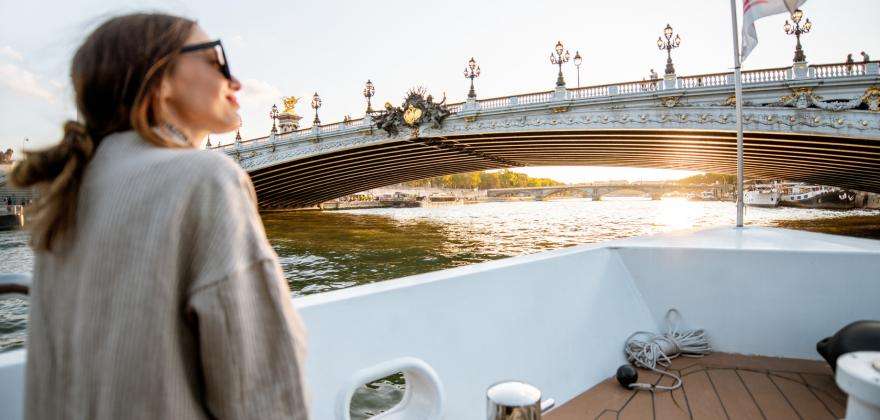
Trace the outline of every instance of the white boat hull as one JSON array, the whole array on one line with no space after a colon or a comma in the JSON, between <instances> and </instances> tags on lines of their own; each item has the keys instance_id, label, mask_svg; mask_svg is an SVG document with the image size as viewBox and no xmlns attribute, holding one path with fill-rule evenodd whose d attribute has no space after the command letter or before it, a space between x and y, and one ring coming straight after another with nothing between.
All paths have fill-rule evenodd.
<instances>
[{"instance_id":1,"label":"white boat hull","mask_svg":"<svg viewBox=\"0 0 880 420\"><path fill-rule=\"evenodd\" d=\"M850 238L772 228L720 228L697 232L682 232L588 245L478 264L294 299L309 331L309 355L306 372L312 397L311 416L316 419L346 419L345 401L353 385L371 373L413 369L429 379L435 372L437 391L428 379L424 394L403 401L434 402L443 408L442 419L477 420L485 419L485 389L498 381L515 379L525 381L541 389L544 398L554 398L560 405L608 377L624 362L622 346L628 335L637 330L658 331L668 308L677 308L684 317L684 328L705 328L711 336L713 349L725 352L818 359L814 344L850 322L861 319L880 319L876 297L880 295L880 241ZM0 354L0 418L21 419L22 366L24 350ZM407 405L396 407L397 418L425 418L407 414Z\"/></svg>"},{"instance_id":2,"label":"white boat hull","mask_svg":"<svg viewBox=\"0 0 880 420\"><path fill-rule=\"evenodd\" d=\"M777 207L780 203L781 194L779 192L775 191L766 192L754 190L749 190L744 192L743 199L744 204L748 206L759 207Z\"/></svg>"}]
</instances>

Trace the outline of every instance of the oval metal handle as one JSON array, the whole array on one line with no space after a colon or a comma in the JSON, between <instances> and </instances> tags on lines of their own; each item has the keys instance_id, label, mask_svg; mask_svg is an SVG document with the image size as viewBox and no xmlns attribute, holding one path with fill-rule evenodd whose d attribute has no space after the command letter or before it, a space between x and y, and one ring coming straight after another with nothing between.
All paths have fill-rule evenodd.
<instances>
[{"instance_id":1,"label":"oval metal handle","mask_svg":"<svg viewBox=\"0 0 880 420\"><path fill-rule=\"evenodd\" d=\"M13 294L28 295L31 284L31 276L27 274L0 274L0 295Z\"/></svg>"},{"instance_id":2,"label":"oval metal handle","mask_svg":"<svg viewBox=\"0 0 880 420\"><path fill-rule=\"evenodd\" d=\"M351 400L356 389L360 386L402 371L405 379L406 387L401 402L385 412L373 417L372 419L393 420L437 420L442 419L445 408L445 394L442 383L433 368L422 360L414 357L403 357L378 364L355 372L349 380L344 384L337 397L336 412L336 418L340 420L350 420L350 412Z\"/></svg>"}]
</instances>

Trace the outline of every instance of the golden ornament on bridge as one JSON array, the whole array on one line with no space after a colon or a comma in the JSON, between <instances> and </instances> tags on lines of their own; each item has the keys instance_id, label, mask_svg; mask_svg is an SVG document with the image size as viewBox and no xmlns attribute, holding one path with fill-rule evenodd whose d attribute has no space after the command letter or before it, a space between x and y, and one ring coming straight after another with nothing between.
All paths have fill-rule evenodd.
<instances>
[{"instance_id":1,"label":"golden ornament on bridge","mask_svg":"<svg viewBox=\"0 0 880 420\"><path fill-rule=\"evenodd\" d=\"M403 117L406 124L409 125L415 125L419 120L423 114L422 110L410 104L404 113Z\"/></svg>"},{"instance_id":2,"label":"golden ornament on bridge","mask_svg":"<svg viewBox=\"0 0 880 420\"><path fill-rule=\"evenodd\" d=\"M290 115L297 115L295 110L295 106L298 102L299 98L292 96L287 97L283 97L282 100L284 107L283 113Z\"/></svg>"}]
</instances>

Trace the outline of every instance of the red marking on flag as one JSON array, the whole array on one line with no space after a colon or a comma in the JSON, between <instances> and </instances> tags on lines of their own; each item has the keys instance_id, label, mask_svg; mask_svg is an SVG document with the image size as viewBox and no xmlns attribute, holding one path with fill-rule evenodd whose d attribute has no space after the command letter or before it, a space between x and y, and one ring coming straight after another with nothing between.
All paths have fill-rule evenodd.
<instances>
[{"instance_id":1,"label":"red marking on flag","mask_svg":"<svg viewBox=\"0 0 880 420\"><path fill-rule=\"evenodd\" d=\"M766 0L744 0L744 5L743 14L744 14L755 5L760 4L765 4L769 2Z\"/></svg>"}]
</instances>

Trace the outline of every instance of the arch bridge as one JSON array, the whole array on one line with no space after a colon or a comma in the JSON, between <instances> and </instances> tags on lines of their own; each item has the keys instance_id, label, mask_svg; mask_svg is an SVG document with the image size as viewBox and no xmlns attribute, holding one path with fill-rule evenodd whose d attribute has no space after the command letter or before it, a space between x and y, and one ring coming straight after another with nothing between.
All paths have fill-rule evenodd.
<instances>
[{"instance_id":1,"label":"arch bridge","mask_svg":"<svg viewBox=\"0 0 880 420\"><path fill-rule=\"evenodd\" d=\"M508 96L446 105L451 114L436 127L428 122L390 135L365 118L340 122L234 143L216 148L236 159L252 176L261 208L292 208L312 206L327 200L386 185L440 175L500 168L571 165L642 167L691 170L732 174L736 172L736 136L733 73L717 73L567 89L564 85L551 91ZM746 176L752 178L776 178L876 192L880 190L880 61L852 64L803 65L743 72L743 115Z\"/></svg>"}]
</instances>

